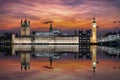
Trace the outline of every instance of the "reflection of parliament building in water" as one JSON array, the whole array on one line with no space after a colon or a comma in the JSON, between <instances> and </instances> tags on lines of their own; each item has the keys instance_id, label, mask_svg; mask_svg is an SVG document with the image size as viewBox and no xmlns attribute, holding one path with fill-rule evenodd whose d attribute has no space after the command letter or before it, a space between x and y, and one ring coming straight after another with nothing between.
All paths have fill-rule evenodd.
<instances>
[{"instance_id":1,"label":"reflection of parliament building in water","mask_svg":"<svg viewBox=\"0 0 120 80\"><path fill-rule=\"evenodd\" d=\"M18 36L20 37L14 35L13 33L12 38L12 43L15 44L74 44L89 43L97 43L97 33L96 35L97 31L97 25L95 19L96 18L93 18L92 29L92 33L90 30L86 30L86 32L84 32L80 30L77 32L76 30L74 35L66 35L60 34L62 33L58 30L53 30L52 25L52 23L50 23L50 28L49 32L33 32L33 33L31 36L30 31L30 21L24 20L26 21L22 21L21 19L21 36Z\"/></svg>"},{"instance_id":2,"label":"reflection of parliament building in water","mask_svg":"<svg viewBox=\"0 0 120 80\"><path fill-rule=\"evenodd\" d=\"M62 58L63 57L67 57L68 59L68 55L73 55L71 56L75 59L83 59L81 60L85 59L92 60L92 64L91 62L92 66L94 72L95 71L97 62L96 59L96 48L98 47L94 46L90 46L86 47L86 46L84 47L83 45L80 49L79 46L80 45L23 45L25 46L21 45L16 45L12 46L12 55L15 55L20 53L21 57L21 70L25 69L26 70L30 69L30 57L33 56L31 57L36 57L49 58L50 63L52 63L53 60L57 60ZM52 66L51 64L50 66Z\"/></svg>"},{"instance_id":3,"label":"reflection of parliament building in water","mask_svg":"<svg viewBox=\"0 0 120 80\"><path fill-rule=\"evenodd\" d=\"M115 57L113 58L119 57L120 60L120 49L119 48L109 47L101 46L103 47L99 46L98 48L106 54L104 55L111 57Z\"/></svg>"}]
</instances>

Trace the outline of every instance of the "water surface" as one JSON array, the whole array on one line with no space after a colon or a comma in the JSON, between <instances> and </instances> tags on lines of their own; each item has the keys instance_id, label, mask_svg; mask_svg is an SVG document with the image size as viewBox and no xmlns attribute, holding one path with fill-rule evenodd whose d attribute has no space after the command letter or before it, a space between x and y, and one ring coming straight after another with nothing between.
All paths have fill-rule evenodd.
<instances>
[{"instance_id":1,"label":"water surface","mask_svg":"<svg viewBox=\"0 0 120 80\"><path fill-rule=\"evenodd\" d=\"M120 80L120 75L119 77L120 71L120 50L119 48L109 47L89 46L68 45L67 45L13 45L12 47L0 48L2 49L0 55L0 80Z\"/></svg>"}]
</instances>

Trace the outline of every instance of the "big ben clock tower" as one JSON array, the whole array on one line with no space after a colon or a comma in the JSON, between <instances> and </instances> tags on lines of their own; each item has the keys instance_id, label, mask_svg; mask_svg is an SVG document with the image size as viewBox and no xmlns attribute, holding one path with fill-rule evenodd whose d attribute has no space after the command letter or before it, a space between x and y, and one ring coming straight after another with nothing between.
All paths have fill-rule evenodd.
<instances>
[{"instance_id":1,"label":"big ben clock tower","mask_svg":"<svg viewBox=\"0 0 120 80\"><path fill-rule=\"evenodd\" d=\"M92 32L91 43L97 43L97 26L96 21L94 16L92 24Z\"/></svg>"}]
</instances>

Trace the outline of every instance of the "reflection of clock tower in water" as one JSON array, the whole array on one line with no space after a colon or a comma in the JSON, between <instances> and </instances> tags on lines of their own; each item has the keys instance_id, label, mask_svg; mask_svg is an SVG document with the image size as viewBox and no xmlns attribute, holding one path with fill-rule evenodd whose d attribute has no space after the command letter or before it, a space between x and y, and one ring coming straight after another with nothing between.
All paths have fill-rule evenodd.
<instances>
[{"instance_id":1,"label":"reflection of clock tower in water","mask_svg":"<svg viewBox=\"0 0 120 80\"><path fill-rule=\"evenodd\" d=\"M26 52L21 52L21 70L24 70L22 69L26 70L30 69L30 53ZM26 19L24 20L25 21L21 20L21 37L28 36L30 36L30 21Z\"/></svg>"},{"instance_id":2,"label":"reflection of clock tower in water","mask_svg":"<svg viewBox=\"0 0 120 80\"><path fill-rule=\"evenodd\" d=\"M97 43L97 26L96 21L94 16L92 26L92 32L91 43Z\"/></svg>"},{"instance_id":3,"label":"reflection of clock tower in water","mask_svg":"<svg viewBox=\"0 0 120 80\"><path fill-rule=\"evenodd\" d=\"M94 46L90 46L90 48L92 55L92 64L93 72L95 72L97 64L97 46L95 44Z\"/></svg>"},{"instance_id":4,"label":"reflection of clock tower in water","mask_svg":"<svg viewBox=\"0 0 120 80\"><path fill-rule=\"evenodd\" d=\"M27 71L29 68L30 70L30 53L24 52L22 52L21 55L21 70L25 69L23 70Z\"/></svg>"}]
</instances>

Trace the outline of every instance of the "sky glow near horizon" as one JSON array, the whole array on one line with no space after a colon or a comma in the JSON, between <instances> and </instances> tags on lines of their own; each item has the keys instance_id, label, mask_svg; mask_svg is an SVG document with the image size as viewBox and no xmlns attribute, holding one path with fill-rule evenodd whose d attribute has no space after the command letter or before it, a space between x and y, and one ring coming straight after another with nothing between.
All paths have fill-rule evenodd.
<instances>
[{"instance_id":1,"label":"sky glow near horizon","mask_svg":"<svg viewBox=\"0 0 120 80\"><path fill-rule=\"evenodd\" d=\"M42 23L50 20L52 20L54 21L53 25L55 29L66 30L72 30L84 28L86 29L90 29L92 25L92 19L95 15L96 16L96 20L99 27L100 25L99 29L111 29L120 28L120 0L33 0L0 0L0 28L1 26L0 30L9 30L16 29L20 28L20 23L21 19L29 19L31 22L31 28L35 30L41 29L42 30L46 30L49 28L49 24L44 24ZM117 22L114 22L115 21Z\"/></svg>"}]
</instances>

